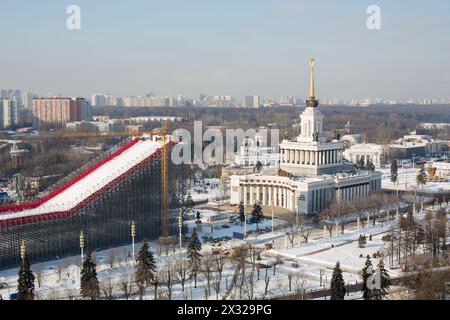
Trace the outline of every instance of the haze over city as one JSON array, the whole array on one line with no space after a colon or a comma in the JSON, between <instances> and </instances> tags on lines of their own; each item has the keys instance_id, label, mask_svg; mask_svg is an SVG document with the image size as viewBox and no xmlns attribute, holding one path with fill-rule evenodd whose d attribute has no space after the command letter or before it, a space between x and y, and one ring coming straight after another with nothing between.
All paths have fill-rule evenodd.
<instances>
[{"instance_id":1,"label":"haze over city","mask_svg":"<svg viewBox=\"0 0 450 320\"><path fill-rule=\"evenodd\" d=\"M358 98L421 99L449 98L448 89L450 85L450 44L448 40L450 31L450 3L442 1L376 1L381 10L381 30L368 30L366 9L373 1L353 1L320 3L305 1L245 1L134 1L132 6L125 2L95 1L75 1L81 10L81 30L67 30L66 25L66 9L74 1L9 1L2 3L0 29L7 30L8 37L0 55L2 63L0 88L21 88L44 96L49 92L88 97L96 91L115 95L140 95L151 92L161 95L177 95L196 97L200 94L241 96L257 94L264 96L306 95L308 69L303 62L313 56L321 62L317 69L321 76L317 80L318 94L322 98Z\"/></svg>"}]
</instances>

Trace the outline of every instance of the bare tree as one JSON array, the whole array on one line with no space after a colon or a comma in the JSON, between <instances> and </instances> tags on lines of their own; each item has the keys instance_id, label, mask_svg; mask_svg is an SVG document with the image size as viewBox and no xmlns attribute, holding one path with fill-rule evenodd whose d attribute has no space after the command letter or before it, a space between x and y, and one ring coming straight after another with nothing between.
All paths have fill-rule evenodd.
<instances>
[{"instance_id":1,"label":"bare tree","mask_svg":"<svg viewBox=\"0 0 450 320\"><path fill-rule=\"evenodd\" d=\"M441 270L425 271L421 272L418 276L416 281L417 285L415 292L415 298L422 300L428 300L445 299L445 295L448 294L449 290L446 284L448 284L450 277L450 269L439 269Z\"/></svg>"},{"instance_id":2,"label":"bare tree","mask_svg":"<svg viewBox=\"0 0 450 320\"><path fill-rule=\"evenodd\" d=\"M390 217L391 208L397 203L397 197L393 195L391 195L386 194L383 198L383 209L384 213L383 215L388 221Z\"/></svg>"},{"instance_id":3,"label":"bare tree","mask_svg":"<svg viewBox=\"0 0 450 320\"><path fill-rule=\"evenodd\" d=\"M128 262L129 254L126 248L125 247L122 249L121 258L122 256L125 262L125 265L128 265Z\"/></svg>"},{"instance_id":4,"label":"bare tree","mask_svg":"<svg viewBox=\"0 0 450 320\"><path fill-rule=\"evenodd\" d=\"M355 212L361 223L364 230L366 222L369 212L368 211L368 207L369 203L368 198L364 197L360 197L355 199L351 202L352 210L354 212Z\"/></svg>"},{"instance_id":5,"label":"bare tree","mask_svg":"<svg viewBox=\"0 0 450 320\"><path fill-rule=\"evenodd\" d=\"M185 282L188 275L189 269L189 262L184 256L180 255L175 262L174 269L177 278L180 282L182 287L182 292L186 291L185 290Z\"/></svg>"},{"instance_id":6,"label":"bare tree","mask_svg":"<svg viewBox=\"0 0 450 320\"><path fill-rule=\"evenodd\" d=\"M329 205L328 207L323 210L322 211L320 214L320 219L328 232L329 232L329 236L332 237L333 227L334 227L333 214L332 210Z\"/></svg>"},{"instance_id":7,"label":"bare tree","mask_svg":"<svg viewBox=\"0 0 450 320\"><path fill-rule=\"evenodd\" d=\"M214 262L214 258L210 255L204 255L204 257L201 263L202 263L201 270L203 273L205 277L207 286L207 291L209 297L211 290L211 277L213 272Z\"/></svg>"},{"instance_id":8,"label":"bare tree","mask_svg":"<svg viewBox=\"0 0 450 320\"><path fill-rule=\"evenodd\" d=\"M294 213L290 215L287 221L287 229L288 229L286 233L287 238L289 241L291 245L291 247L294 247L294 241L296 236L298 232L298 226L296 218L295 213Z\"/></svg>"},{"instance_id":9,"label":"bare tree","mask_svg":"<svg viewBox=\"0 0 450 320\"><path fill-rule=\"evenodd\" d=\"M245 287L248 299L253 301L254 293L255 282L254 277L254 270L251 270L248 274L246 279L245 280Z\"/></svg>"},{"instance_id":10,"label":"bare tree","mask_svg":"<svg viewBox=\"0 0 450 320\"><path fill-rule=\"evenodd\" d=\"M40 288L42 284L44 271L43 268L42 264L38 263L40 264L36 264L34 268L36 276L37 284L38 282L38 287Z\"/></svg>"},{"instance_id":11,"label":"bare tree","mask_svg":"<svg viewBox=\"0 0 450 320\"><path fill-rule=\"evenodd\" d=\"M52 287L50 288L50 292L47 296L46 299L49 300L57 300L59 299L59 295L57 291L56 287Z\"/></svg>"},{"instance_id":12,"label":"bare tree","mask_svg":"<svg viewBox=\"0 0 450 320\"><path fill-rule=\"evenodd\" d=\"M64 295L66 300L75 300L75 296L76 298L78 295L78 291L77 289L73 289L67 288Z\"/></svg>"},{"instance_id":13,"label":"bare tree","mask_svg":"<svg viewBox=\"0 0 450 320\"><path fill-rule=\"evenodd\" d=\"M107 279L103 281L100 285L100 289L107 300L113 300L114 295L115 291L114 289L114 285L110 276Z\"/></svg>"},{"instance_id":14,"label":"bare tree","mask_svg":"<svg viewBox=\"0 0 450 320\"><path fill-rule=\"evenodd\" d=\"M122 254L118 254L117 257L117 263L120 268L122 266L122 262L123 258Z\"/></svg>"},{"instance_id":15,"label":"bare tree","mask_svg":"<svg viewBox=\"0 0 450 320\"><path fill-rule=\"evenodd\" d=\"M219 272L215 272L213 275L212 279L213 285L214 290L216 294L216 300L219 300L219 296L221 289L221 275L219 275Z\"/></svg>"},{"instance_id":16,"label":"bare tree","mask_svg":"<svg viewBox=\"0 0 450 320\"><path fill-rule=\"evenodd\" d=\"M71 264L71 258L68 256L67 256L63 259L63 263L62 267L66 272L66 278L68 279L70 276L70 268L69 268Z\"/></svg>"},{"instance_id":17,"label":"bare tree","mask_svg":"<svg viewBox=\"0 0 450 320\"><path fill-rule=\"evenodd\" d=\"M220 291L220 285L222 278L223 274L223 270L226 262L226 257L224 254L220 253L219 253L215 255L214 256L215 267L218 275L217 280L217 287Z\"/></svg>"},{"instance_id":18,"label":"bare tree","mask_svg":"<svg viewBox=\"0 0 450 320\"><path fill-rule=\"evenodd\" d=\"M132 290L132 282L129 275L126 273L126 269L123 269L122 272L120 280L120 284L121 290L126 300L129 300Z\"/></svg>"},{"instance_id":19,"label":"bare tree","mask_svg":"<svg viewBox=\"0 0 450 320\"><path fill-rule=\"evenodd\" d=\"M287 294L287 293L285 289L285 284L282 282L277 282L276 284L281 296L286 296Z\"/></svg>"},{"instance_id":20,"label":"bare tree","mask_svg":"<svg viewBox=\"0 0 450 320\"><path fill-rule=\"evenodd\" d=\"M374 227L376 223L376 220L384 206L384 196L382 193L378 192L373 194L369 197L369 210L371 213L372 220L373 224Z\"/></svg>"},{"instance_id":21,"label":"bare tree","mask_svg":"<svg viewBox=\"0 0 450 320\"><path fill-rule=\"evenodd\" d=\"M301 213L299 216L300 232L301 238L302 236L306 243L308 243L309 238L313 231L313 228L309 228L305 226L305 214Z\"/></svg>"},{"instance_id":22,"label":"bare tree","mask_svg":"<svg viewBox=\"0 0 450 320\"><path fill-rule=\"evenodd\" d=\"M233 252L233 259L235 259L237 263L237 267L236 270L239 271L239 277L235 277L235 281L239 283L239 299L242 299L242 291L244 283L245 274L246 268L246 258L249 251L249 245L242 245L242 246L235 248Z\"/></svg>"},{"instance_id":23,"label":"bare tree","mask_svg":"<svg viewBox=\"0 0 450 320\"><path fill-rule=\"evenodd\" d=\"M157 300L158 294L158 289L161 282L160 277L161 279L159 272L154 272L154 274L152 282L154 294L154 300Z\"/></svg>"},{"instance_id":24,"label":"bare tree","mask_svg":"<svg viewBox=\"0 0 450 320\"><path fill-rule=\"evenodd\" d=\"M268 288L270 280L270 278L267 273L267 269L268 270L266 267L265 281L264 279L265 283L264 292L264 297L267 297L268 292Z\"/></svg>"},{"instance_id":25,"label":"bare tree","mask_svg":"<svg viewBox=\"0 0 450 320\"><path fill-rule=\"evenodd\" d=\"M165 262L164 269L159 272L161 276L161 283L165 286L166 290L166 293L168 300L172 300L173 286L173 274L174 270L173 269L172 260L170 259L166 259Z\"/></svg>"},{"instance_id":26,"label":"bare tree","mask_svg":"<svg viewBox=\"0 0 450 320\"><path fill-rule=\"evenodd\" d=\"M288 277L288 281L289 291L293 290L292 289L292 278L293 274L292 272L288 272L287 277Z\"/></svg>"},{"instance_id":27,"label":"bare tree","mask_svg":"<svg viewBox=\"0 0 450 320\"><path fill-rule=\"evenodd\" d=\"M58 282L61 283L62 278L62 274L63 266L61 262L57 264L57 270L58 278Z\"/></svg>"},{"instance_id":28,"label":"bare tree","mask_svg":"<svg viewBox=\"0 0 450 320\"><path fill-rule=\"evenodd\" d=\"M277 256L275 261L273 263L273 274L275 277L276 272L276 268L278 266L276 265L283 264L283 260L282 260L281 256Z\"/></svg>"},{"instance_id":29,"label":"bare tree","mask_svg":"<svg viewBox=\"0 0 450 320\"><path fill-rule=\"evenodd\" d=\"M332 220L340 226L342 235L344 233L345 225L346 224L348 220L348 216L351 212L351 208L350 204L342 202L337 202L332 204L331 204L329 213L330 215L331 220Z\"/></svg>"},{"instance_id":30,"label":"bare tree","mask_svg":"<svg viewBox=\"0 0 450 320\"><path fill-rule=\"evenodd\" d=\"M209 295L209 291L207 287L207 286L206 282L203 287L204 299L207 300L208 300Z\"/></svg>"},{"instance_id":31,"label":"bare tree","mask_svg":"<svg viewBox=\"0 0 450 320\"><path fill-rule=\"evenodd\" d=\"M116 252L114 248L111 248L110 250L109 248L106 259L108 264L111 269L113 268L116 260Z\"/></svg>"},{"instance_id":32,"label":"bare tree","mask_svg":"<svg viewBox=\"0 0 450 320\"><path fill-rule=\"evenodd\" d=\"M304 298L305 289L304 289L307 283L307 281L303 274L300 272L296 272L294 276L294 287L296 295L303 300Z\"/></svg>"},{"instance_id":33,"label":"bare tree","mask_svg":"<svg viewBox=\"0 0 450 320\"><path fill-rule=\"evenodd\" d=\"M137 292L139 299L140 300L142 300L146 290L147 286L145 281L138 281L136 278L137 277L135 273L135 282L136 286Z\"/></svg>"}]
</instances>

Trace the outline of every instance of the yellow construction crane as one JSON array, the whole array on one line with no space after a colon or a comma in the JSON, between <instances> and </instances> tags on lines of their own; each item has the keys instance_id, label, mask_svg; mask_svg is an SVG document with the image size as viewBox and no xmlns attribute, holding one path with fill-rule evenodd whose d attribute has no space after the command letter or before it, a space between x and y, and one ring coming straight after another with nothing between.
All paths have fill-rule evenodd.
<instances>
[{"instance_id":1,"label":"yellow construction crane","mask_svg":"<svg viewBox=\"0 0 450 320\"><path fill-rule=\"evenodd\" d=\"M168 162L166 141L167 137L167 121L165 120L163 121L162 138L162 160L161 164L162 172L162 199L163 197L162 206L162 237L166 239L169 235L169 210L168 187Z\"/></svg>"}]
</instances>

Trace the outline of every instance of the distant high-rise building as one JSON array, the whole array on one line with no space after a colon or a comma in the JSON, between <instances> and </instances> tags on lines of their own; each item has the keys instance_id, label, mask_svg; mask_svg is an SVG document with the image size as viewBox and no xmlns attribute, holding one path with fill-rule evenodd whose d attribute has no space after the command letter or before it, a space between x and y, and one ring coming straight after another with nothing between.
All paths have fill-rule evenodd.
<instances>
[{"instance_id":1,"label":"distant high-rise building","mask_svg":"<svg viewBox=\"0 0 450 320\"><path fill-rule=\"evenodd\" d=\"M114 100L112 96L108 94L93 94L91 98L91 105L97 107L108 106L113 105L113 100Z\"/></svg>"},{"instance_id":2,"label":"distant high-rise building","mask_svg":"<svg viewBox=\"0 0 450 320\"><path fill-rule=\"evenodd\" d=\"M0 92L0 97L4 99L7 98L11 99L15 99L16 102L17 100L18 106L19 107L23 106L22 105L22 101L21 90L19 89L10 89L6 90L2 89Z\"/></svg>"},{"instance_id":3,"label":"distant high-rise building","mask_svg":"<svg viewBox=\"0 0 450 320\"><path fill-rule=\"evenodd\" d=\"M246 108L258 108L260 107L261 101L260 96L256 95L252 96L245 96L243 102L243 107Z\"/></svg>"},{"instance_id":4,"label":"distant high-rise building","mask_svg":"<svg viewBox=\"0 0 450 320\"><path fill-rule=\"evenodd\" d=\"M5 99L0 100L0 129L9 129L15 127L18 123L18 103L17 99L3 98Z\"/></svg>"},{"instance_id":5,"label":"distant high-rise building","mask_svg":"<svg viewBox=\"0 0 450 320\"><path fill-rule=\"evenodd\" d=\"M62 125L68 122L87 120L90 120L92 116L92 111L90 103L84 98L57 97L53 98L37 98L33 99L33 111L34 123L37 127L46 124Z\"/></svg>"},{"instance_id":6,"label":"distant high-rise building","mask_svg":"<svg viewBox=\"0 0 450 320\"><path fill-rule=\"evenodd\" d=\"M33 101L33 97L34 99L35 95L29 92L24 92L22 96L22 100L23 106L24 108L31 109L32 107Z\"/></svg>"}]
</instances>

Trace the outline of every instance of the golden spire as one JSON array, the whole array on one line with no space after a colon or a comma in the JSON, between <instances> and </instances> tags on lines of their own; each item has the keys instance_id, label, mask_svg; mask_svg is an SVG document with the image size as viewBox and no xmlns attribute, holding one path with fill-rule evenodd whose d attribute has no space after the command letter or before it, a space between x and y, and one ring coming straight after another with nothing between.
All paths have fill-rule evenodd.
<instances>
[{"instance_id":1,"label":"golden spire","mask_svg":"<svg viewBox=\"0 0 450 320\"><path fill-rule=\"evenodd\" d=\"M315 99L314 84L314 67L316 62L314 58L312 58L309 60L310 68L310 93L309 97L306 101L306 106L309 107L317 107L319 103L318 100Z\"/></svg>"},{"instance_id":2,"label":"golden spire","mask_svg":"<svg viewBox=\"0 0 450 320\"><path fill-rule=\"evenodd\" d=\"M315 59L313 58L309 60L310 68L311 68L310 75L310 97L315 97L314 88L314 71Z\"/></svg>"}]
</instances>

